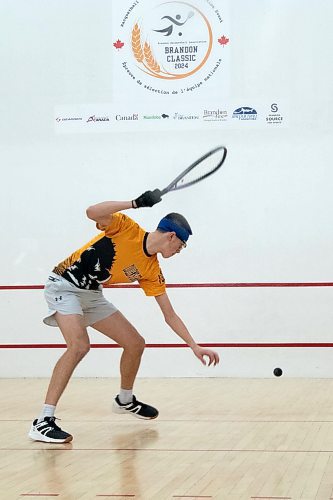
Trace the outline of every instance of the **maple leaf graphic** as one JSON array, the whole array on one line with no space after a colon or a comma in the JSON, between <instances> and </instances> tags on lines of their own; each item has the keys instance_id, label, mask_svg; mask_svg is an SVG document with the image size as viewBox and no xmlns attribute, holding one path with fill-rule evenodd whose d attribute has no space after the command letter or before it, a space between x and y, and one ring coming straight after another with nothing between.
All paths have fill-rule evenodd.
<instances>
[{"instance_id":1,"label":"maple leaf graphic","mask_svg":"<svg viewBox=\"0 0 333 500\"><path fill-rule=\"evenodd\" d=\"M223 47L227 44L229 43L229 38L228 38L225 35L221 36L218 40L218 41Z\"/></svg>"},{"instance_id":2,"label":"maple leaf graphic","mask_svg":"<svg viewBox=\"0 0 333 500\"><path fill-rule=\"evenodd\" d=\"M119 49L117 50L121 49L124 45L125 44L118 39L114 44L113 42L113 46L117 49Z\"/></svg>"}]
</instances>

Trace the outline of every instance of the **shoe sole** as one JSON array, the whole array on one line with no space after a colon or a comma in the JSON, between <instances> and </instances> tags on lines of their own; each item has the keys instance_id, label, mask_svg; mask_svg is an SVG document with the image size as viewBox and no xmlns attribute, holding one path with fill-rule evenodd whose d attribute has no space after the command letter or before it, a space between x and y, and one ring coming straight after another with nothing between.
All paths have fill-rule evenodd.
<instances>
[{"instance_id":1,"label":"shoe sole","mask_svg":"<svg viewBox=\"0 0 333 500\"><path fill-rule=\"evenodd\" d=\"M31 440L39 442L43 442L55 444L62 444L71 442L73 440L73 436L69 435L68 437L63 440L60 440L49 438L45 436L40 433L34 431L30 431L28 435L28 436Z\"/></svg>"},{"instance_id":2,"label":"shoe sole","mask_svg":"<svg viewBox=\"0 0 333 500\"><path fill-rule=\"evenodd\" d=\"M150 420L155 419L158 417L158 412L156 416L150 417L145 417L133 412L131 412L113 404L112 409L113 413L120 414L125 414L130 415L137 418L146 420Z\"/></svg>"}]
</instances>

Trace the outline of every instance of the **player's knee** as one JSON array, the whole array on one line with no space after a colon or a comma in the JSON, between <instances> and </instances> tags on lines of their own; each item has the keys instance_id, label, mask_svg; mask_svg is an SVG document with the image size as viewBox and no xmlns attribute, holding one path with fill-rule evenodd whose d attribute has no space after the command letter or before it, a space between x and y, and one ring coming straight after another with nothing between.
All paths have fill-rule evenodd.
<instances>
[{"instance_id":1,"label":"player's knee","mask_svg":"<svg viewBox=\"0 0 333 500\"><path fill-rule=\"evenodd\" d=\"M84 358L88 353L90 349L90 344L88 343L77 343L79 344L72 345L72 346L68 348L78 361Z\"/></svg>"},{"instance_id":2,"label":"player's knee","mask_svg":"<svg viewBox=\"0 0 333 500\"><path fill-rule=\"evenodd\" d=\"M90 344L88 343L86 343L81 345L80 344L78 352L79 356L83 358L83 357L87 355L90 350Z\"/></svg>"},{"instance_id":3,"label":"player's knee","mask_svg":"<svg viewBox=\"0 0 333 500\"><path fill-rule=\"evenodd\" d=\"M143 352L145 348L145 340L137 331L136 334L132 340L131 344L130 346L132 351L133 351L137 354L141 355Z\"/></svg>"}]
</instances>

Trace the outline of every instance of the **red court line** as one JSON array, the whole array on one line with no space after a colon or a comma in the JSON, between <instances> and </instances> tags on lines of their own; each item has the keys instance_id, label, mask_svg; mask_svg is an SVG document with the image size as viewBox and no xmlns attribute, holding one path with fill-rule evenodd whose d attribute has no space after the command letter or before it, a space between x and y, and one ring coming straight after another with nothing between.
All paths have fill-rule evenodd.
<instances>
[{"instance_id":1,"label":"red court line","mask_svg":"<svg viewBox=\"0 0 333 500\"><path fill-rule=\"evenodd\" d=\"M333 287L333 282L248 282L250 283L243 282L239 283L174 283L166 284L167 288L240 288L247 288L270 287ZM43 289L45 285L0 285L0 290L32 290ZM140 288L139 284L119 284L115 285L106 285L105 288L125 289Z\"/></svg>"},{"instance_id":2,"label":"red court line","mask_svg":"<svg viewBox=\"0 0 333 500\"><path fill-rule=\"evenodd\" d=\"M46 497L55 497L59 496L59 494L43 493L27 493L25 494L20 494L20 496L25 497L41 497L39 496Z\"/></svg>"},{"instance_id":3,"label":"red court line","mask_svg":"<svg viewBox=\"0 0 333 500\"><path fill-rule=\"evenodd\" d=\"M301 423L310 424L314 423L329 424L333 423L333 420L258 420L248 420L244 419L240 420L232 419L206 419L202 420L194 419L168 419L159 417L159 422L165 423L168 422L187 423L196 422L196 423L200 422L205 424L224 423L232 423L236 424L243 423L285 423L295 423L299 424ZM0 422L7 422L11 423L22 422L31 422L31 419L19 419L15 418L9 419L4 419L0 418ZM111 419L108 418L104 420L84 420L84 424L88 423L109 424ZM73 423L82 423L82 420L76 420L71 419L70 422ZM118 417L113 417L116 419ZM2 450L1 446L0 450Z\"/></svg>"},{"instance_id":4,"label":"red court line","mask_svg":"<svg viewBox=\"0 0 333 500\"><path fill-rule=\"evenodd\" d=\"M273 453L277 454L296 453L321 454L328 454L333 455L333 449L325 450L286 449L276 450L278 449L202 449L175 449L143 448L73 448L64 444L62 448L55 448L53 444L49 447L43 446L39 448L0 448L0 451L30 451L28 452L37 451L44 449L51 450L55 452L63 452L67 451L74 452L103 452L107 451L114 452L145 452L150 453L154 452L159 453L205 453L209 452L228 453ZM241 422L235 421L237 423Z\"/></svg>"},{"instance_id":5,"label":"red court line","mask_svg":"<svg viewBox=\"0 0 333 500\"><path fill-rule=\"evenodd\" d=\"M333 342L307 342L309 343L301 342L282 342L278 343L199 343L200 347L215 348L333 348ZM66 344L62 344L58 343L54 344L48 344L0 344L0 349L62 349L67 347ZM146 344L146 348L188 348L188 344L170 343L166 343L162 344ZM103 344L91 344L91 348L107 348L116 349L122 347L117 344L101 343Z\"/></svg>"},{"instance_id":6,"label":"red court line","mask_svg":"<svg viewBox=\"0 0 333 500\"><path fill-rule=\"evenodd\" d=\"M262 500L260 499L267 500L292 500L292 497L285 497L267 496L251 496L251 499L258 500Z\"/></svg>"}]
</instances>

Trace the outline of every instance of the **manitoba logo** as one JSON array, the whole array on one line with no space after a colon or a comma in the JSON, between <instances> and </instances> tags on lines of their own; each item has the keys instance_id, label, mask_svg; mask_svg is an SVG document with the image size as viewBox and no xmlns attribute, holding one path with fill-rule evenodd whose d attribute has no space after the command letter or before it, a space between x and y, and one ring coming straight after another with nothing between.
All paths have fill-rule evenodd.
<instances>
[{"instance_id":1,"label":"manitoba logo","mask_svg":"<svg viewBox=\"0 0 333 500\"><path fill-rule=\"evenodd\" d=\"M139 68L145 73L158 79L173 80L185 78L194 74L204 66L210 55L213 43L212 27L207 17L196 6L183 2L165 2L152 9L141 19L136 21L132 27L131 34L131 40L132 54Z\"/></svg>"},{"instance_id":2,"label":"manitoba logo","mask_svg":"<svg viewBox=\"0 0 333 500\"><path fill-rule=\"evenodd\" d=\"M143 115L143 119L146 120L155 120L168 119L169 117L169 115L164 113L162 114L155 114Z\"/></svg>"}]
</instances>

